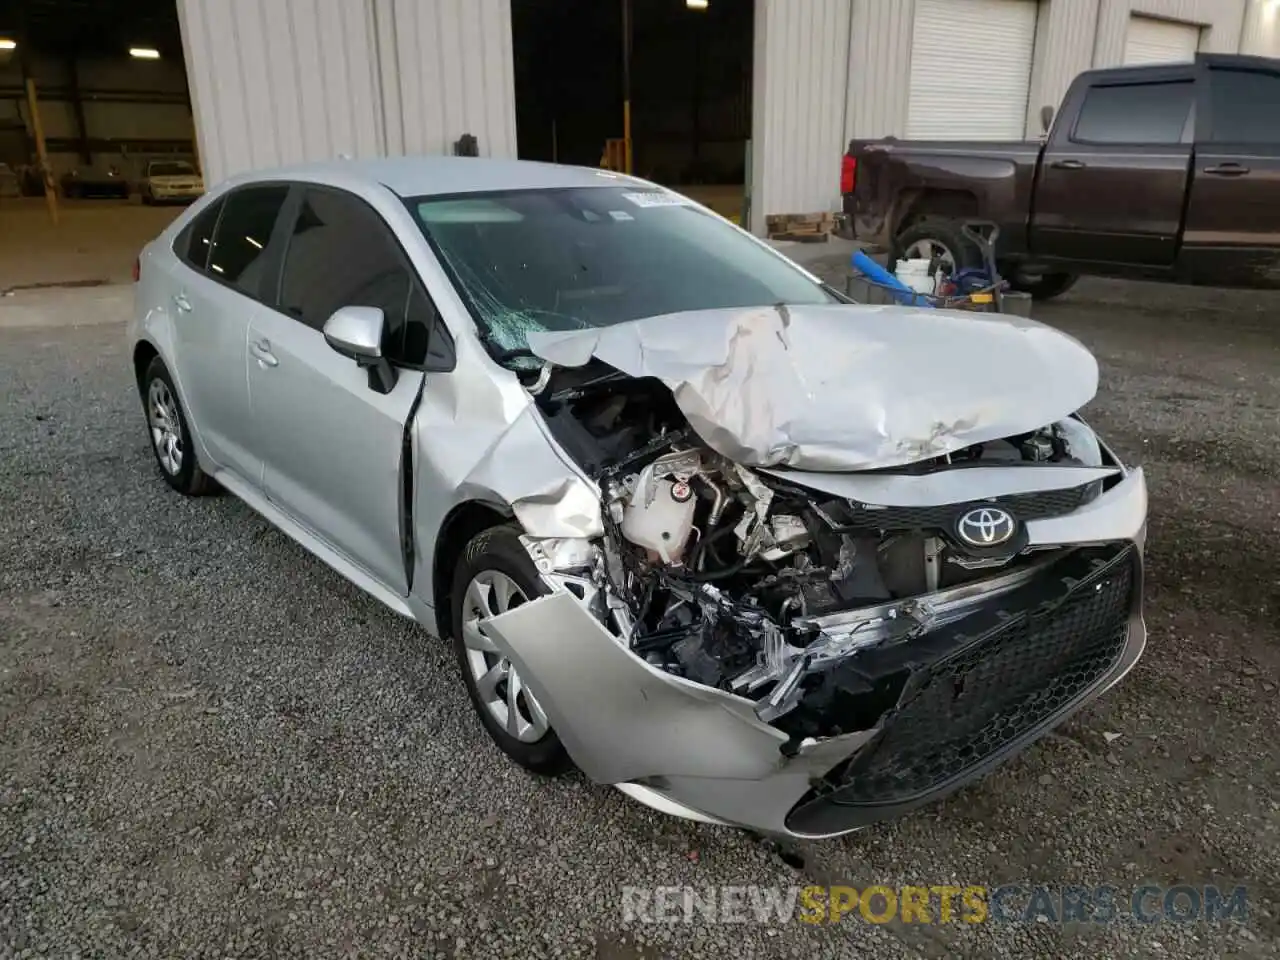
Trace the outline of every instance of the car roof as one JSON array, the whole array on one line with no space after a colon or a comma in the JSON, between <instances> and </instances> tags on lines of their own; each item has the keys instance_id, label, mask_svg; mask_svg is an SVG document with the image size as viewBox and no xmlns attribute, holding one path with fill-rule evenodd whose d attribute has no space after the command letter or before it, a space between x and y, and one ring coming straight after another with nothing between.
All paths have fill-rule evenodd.
<instances>
[{"instance_id":1,"label":"car roof","mask_svg":"<svg viewBox=\"0 0 1280 960\"><path fill-rule=\"evenodd\" d=\"M409 197L526 189L548 189L618 185L651 186L644 180L601 169L529 161L451 156L417 156L337 161L305 164L245 174L233 179L239 184L262 180L291 179L336 185L362 183L368 185L380 184L402 197Z\"/></svg>"}]
</instances>

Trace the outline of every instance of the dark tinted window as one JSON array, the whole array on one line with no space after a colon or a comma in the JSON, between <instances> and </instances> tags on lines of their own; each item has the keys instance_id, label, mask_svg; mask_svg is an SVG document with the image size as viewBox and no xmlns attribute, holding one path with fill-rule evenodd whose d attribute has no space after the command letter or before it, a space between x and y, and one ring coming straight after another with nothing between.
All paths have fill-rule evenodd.
<instances>
[{"instance_id":1,"label":"dark tinted window","mask_svg":"<svg viewBox=\"0 0 1280 960\"><path fill-rule=\"evenodd\" d=\"M209 272L214 278L230 283L250 296L260 297L262 279L268 260L263 254L269 241L276 219L288 193L288 185L252 186L238 190L228 196L224 213L218 225L209 264Z\"/></svg>"},{"instance_id":2,"label":"dark tinted window","mask_svg":"<svg viewBox=\"0 0 1280 960\"><path fill-rule=\"evenodd\" d=\"M342 306L369 306L383 309L387 324L387 341L383 346L387 356L408 363L420 364L425 357L428 332L435 312L385 222L374 210L356 197L338 191L313 189L306 192L285 256L279 308L319 331L329 317Z\"/></svg>"},{"instance_id":3,"label":"dark tinted window","mask_svg":"<svg viewBox=\"0 0 1280 960\"><path fill-rule=\"evenodd\" d=\"M1280 75L1254 71L1214 69L1211 76L1211 137L1213 141L1258 144L1280 144Z\"/></svg>"},{"instance_id":4,"label":"dark tinted window","mask_svg":"<svg viewBox=\"0 0 1280 960\"><path fill-rule=\"evenodd\" d=\"M1072 136L1073 140L1096 143L1145 144L1175 144L1180 142L1193 100L1193 84L1190 80L1159 83L1093 87L1088 92Z\"/></svg>"},{"instance_id":5,"label":"dark tinted window","mask_svg":"<svg viewBox=\"0 0 1280 960\"><path fill-rule=\"evenodd\" d=\"M194 218L180 234L175 243L175 251L191 266L202 271L206 270L213 232L223 204L223 200L218 200Z\"/></svg>"}]
</instances>

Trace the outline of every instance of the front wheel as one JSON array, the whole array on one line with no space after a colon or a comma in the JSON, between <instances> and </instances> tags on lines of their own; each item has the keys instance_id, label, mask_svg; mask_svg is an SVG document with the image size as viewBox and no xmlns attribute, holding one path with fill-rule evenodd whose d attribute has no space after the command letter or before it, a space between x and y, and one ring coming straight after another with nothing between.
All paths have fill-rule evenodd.
<instances>
[{"instance_id":1,"label":"front wheel","mask_svg":"<svg viewBox=\"0 0 1280 960\"><path fill-rule=\"evenodd\" d=\"M480 630L482 621L502 614L549 592L512 526L499 526L480 532L466 547L454 575L451 603L453 644L466 688L482 725L499 748L522 767L541 775L557 775L572 766L540 703L524 683L514 666Z\"/></svg>"},{"instance_id":2,"label":"front wheel","mask_svg":"<svg viewBox=\"0 0 1280 960\"><path fill-rule=\"evenodd\" d=\"M1068 273L1024 273L1015 269L1010 279L1010 286L1015 290L1030 294L1035 301L1049 300L1062 294L1072 287L1079 280L1079 275Z\"/></svg>"}]
</instances>

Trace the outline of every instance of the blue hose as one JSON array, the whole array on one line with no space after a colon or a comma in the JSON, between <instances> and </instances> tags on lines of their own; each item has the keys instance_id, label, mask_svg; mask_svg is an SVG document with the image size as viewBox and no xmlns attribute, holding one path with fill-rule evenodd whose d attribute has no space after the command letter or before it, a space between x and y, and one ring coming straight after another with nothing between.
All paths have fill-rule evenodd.
<instances>
[{"instance_id":1,"label":"blue hose","mask_svg":"<svg viewBox=\"0 0 1280 960\"><path fill-rule=\"evenodd\" d=\"M893 291L895 298L900 304L931 307L934 305L913 289L902 282L892 273L881 266L859 249L852 254L851 265L870 281Z\"/></svg>"}]
</instances>

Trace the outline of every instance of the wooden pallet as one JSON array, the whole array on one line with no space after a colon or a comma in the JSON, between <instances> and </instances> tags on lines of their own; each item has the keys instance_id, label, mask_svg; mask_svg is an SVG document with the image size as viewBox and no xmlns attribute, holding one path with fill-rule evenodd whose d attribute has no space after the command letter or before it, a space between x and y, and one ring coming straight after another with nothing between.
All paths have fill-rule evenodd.
<instances>
[{"instance_id":1,"label":"wooden pallet","mask_svg":"<svg viewBox=\"0 0 1280 960\"><path fill-rule=\"evenodd\" d=\"M797 214L769 215L766 219L768 239L804 242L827 242L835 228L835 215L831 213L815 213L813 214Z\"/></svg>"}]
</instances>

